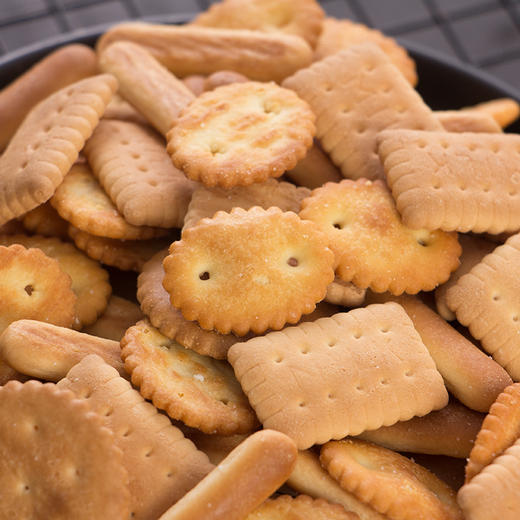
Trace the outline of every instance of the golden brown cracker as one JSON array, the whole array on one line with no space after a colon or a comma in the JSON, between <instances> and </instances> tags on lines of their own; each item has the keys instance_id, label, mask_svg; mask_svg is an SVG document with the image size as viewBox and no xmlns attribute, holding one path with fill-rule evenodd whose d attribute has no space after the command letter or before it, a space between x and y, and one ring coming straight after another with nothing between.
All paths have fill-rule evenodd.
<instances>
[{"instance_id":1,"label":"golden brown cracker","mask_svg":"<svg viewBox=\"0 0 520 520\"><path fill-rule=\"evenodd\" d=\"M385 35L379 31L347 19L337 19L329 17L324 20L322 32L320 36L316 47L314 56L315 60L322 60L328 56L362 43L370 42L377 45L387 56L392 63L403 75L412 86L416 86L418 79L415 64L404 47L400 46L395 39Z\"/></svg>"},{"instance_id":2,"label":"golden brown cracker","mask_svg":"<svg viewBox=\"0 0 520 520\"><path fill-rule=\"evenodd\" d=\"M95 175L126 221L136 226L181 227L195 185L174 167L161 139L156 133L144 127L132 123L117 121L102 121L85 146L84 152Z\"/></svg>"},{"instance_id":3,"label":"golden brown cracker","mask_svg":"<svg viewBox=\"0 0 520 520\"><path fill-rule=\"evenodd\" d=\"M52 518L57 520L74 519L83 520L101 517L122 520L129 517L130 494L128 488L128 476L123 464L123 457L120 449L115 446L113 433L103 425L101 417L91 411L87 403L76 399L72 392L59 389L53 384L42 384L36 381L30 381L24 384L13 381L0 388L0 485L3 492L0 504L0 516L6 518Z\"/></svg>"},{"instance_id":4,"label":"golden brown cracker","mask_svg":"<svg viewBox=\"0 0 520 520\"><path fill-rule=\"evenodd\" d=\"M191 91L162 65L144 48L131 42L120 41L112 44L103 50L99 58L99 65L103 71L114 75L119 83L119 93L134 106L162 135L166 135L175 122L180 111L195 98Z\"/></svg>"},{"instance_id":5,"label":"golden brown cracker","mask_svg":"<svg viewBox=\"0 0 520 520\"><path fill-rule=\"evenodd\" d=\"M225 362L197 354L164 336L147 321L141 321L128 330L121 341L121 355L125 363L125 367L132 376L132 382L139 388L142 395L153 402L156 407L166 411L169 416L206 433L232 434L249 432L255 429L258 423L255 415L233 374L231 367Z\"/></svg>"},{"instance_id":6,"label":"golden brown cracker","mask_svg":"<svg viewBox=\"0 0 520 520\"><path fill-rule=\"evenodd\" d=\"M326 301L332 304L348 307L354 307L361 306L365 300L366 289L362 289L349 282L345 282L338 277L335 277L334 281L329 284L325 298Z\"/></svg>"},{"instance_id":7,"label":"golden brown cracker","mask_svg":"<svg viewBox=\"0 0 520 520\"><path fill-rule=\"evenodd\" d=\"M79 152L97 124L117 86L117 82L112 75L100 75L79 81L51 95L31 110L17 131L0 159L0 222L4 223L12 218L20 216L50 199L59 184L77 158Z\"/></svg>"},{"instance_id":8,"label":"golden brown cracker","mask_svg":"<svg viewBox=\"0 0 520 520\"><path fill-rule=\"evenodd\" d=\"M102 417L105 426L114 432L114 444L123 451L123 463L128 472L131 500L129 517L138 520L155 520L214 468L204 454L196 449L170 421L156 410L154 406L144 400L138 392L112 368L97 356L90 355L73 367L64 379L57 384L58 388L71 390L77 397L86 401L94 411Z\"/></svg>"},{"instance_id":9,"label":"golden brown cracker","mask_svg":"<svg viewBox=\"0 0 520 520\"><path fill-rule=\"evenodd\" d=\"M466 484L470 481L498 456L500 455L520 438L520 384L516 383L507 387L498 397L490 408L488 413L477 436L466 467Z\"/></svg>"},{"instance_id":10,"label":"golden brown cracker","mask_svg":"<svg viewBox=\"0 0 520 520\"><path fill-rule=\"evenodd\" d=\"M353 493L361 500L392 520L462 520L463 516L457 504L455 492L447 485L427 470L403 456L377 445L354 439L330 442L321 448L320 460L329 473L347 490Z\"/></svg>"},{"instance_id":11,"label":"golden brown cracker","mask_svg":"<svg viewBox=\"0 0 520 520\"><path fill-rule=\"evenodd\" d=\"M492 116L499 125L500 127L505 128L516 120L520 113L520 105L516 100L509 98L500 98L480 103L471 107L467 107L463 110L481 112Z\"/></svg>"},{"instance_id":12,"label":"golden brown cracker","mask_svg":"<svg viewBox=\"0 0 520 520\"><path fill-rule=\"evenodd\" d=\"M231 84L200 95L182 112L168 136L168 150L175 166L183 171L188 178L199 181L208 186L220 186L225 188L265 181L270 177L279 177L287 170L293 168L305 155L313 141L315 117L308 105L290 90L284 89L273 83L246 82Z\"/></svg>"},{"instance_id":13,"label":"golden brown cracker","mask_svg":"<svg viewBox=\"0 0 520 520\"><path fill-rule=\"evenodd\" d=\"M108 278L108 273L97 263L90 259L71 244L63 242L56 238L49 238L36 235L31 237L23 235L0 235L0 245L20 244L27 248L39 248L48 256L57 260L62 270L72 278L72 289L77 298L73 327L77 329L95 322L98 316L103 313L107 305L111 292L111 288Z\"/></svg>"},{"instance_id":14,"label":"golden brown cracker","mask_svg":"<svg viewBox=\"0 0 520 520\"><path fill-rule=\"evenodd\" d=\"M278 208L263 209L254 207L247 211L240 208L233 209L231 213L218 212L212 219L204 219L195 226L182 233L182 240L170 245L170 253L163 263L165 271L163 286L169 292L172 304L181 310L186 319L198 321L202 328L226 334L232 331L241 336L250 331L259 334L268 329L280 329L287 323L296 323L302 315L313 311L317 302L324 298L327 286L333 279L333 255L327 246L326 238L313 223L303 221L291 212L283 212Z\"/></svg>"},{"instance_id":15,"label":"golden brown cracker","mask_svg":"<svg viewBox=\"0 0 520 520\"><path fill-rule=\"evenodd\" d=\"M324 17L324 11L316 0L226 0L212 4L209 9L200 14L193 20L192 24L207 27L235 29L246 29L269 32L280 32L301 37L306 40L309 45L314 48L322 29L322 24Z\"/></svg>"},{"instance_id":16,"label":"golden brown cracker","mask_svg":"<svg viewBox=\"0 0 520 520\"><path fill-rule=\"evenodd\" d=\"M19 319L32 319L67 327L72 325L75 312L76 297L71 288L71 277L60 268L58 261L46 255L39 249L27 249L21 245L15 244L8 247L0 246L0 293L2 297L0 301L0 332L4 331L9 324Z\"/></svg>"},{"instance_id":17,"label":"golden brown cracker","mask_svg":"<svg viewBox=\"0 0 520 520\"><path fill-rule=\"evenodd\" d=\"M431 290L448 279L451 272L459 266L458 257L461 253L456 234L450 234L439 231L416 230L408 227L402 223L389 190L381 180L372 181L361 179L356 181L344 180L340 184L330 183L313 191L311 197L302 201L301 218L311 220L328 236L330 248L334 251L337 265L336 272L343 281L351 281L360 288L369 288L376 292L388 291L393 294L416 293L422 290Z\"/></svg>"},{"instance_id":18,"label":"golden brown cracker","mask_svg":"<svg viewBox=\"0 0 520 520\"><path fill-rule=\"evenodd\" d=\"M520 165L520 135L502 134L429 132L409 130L387 130L379 135L379 156L384 167L387 181L405 225L415 228L424 228L432 230L487 232L496 233L520 230L520 174L516 173Z\"/></svg>"},{"instance_id":19,"label":"golden brown cracker","mask_svg":"<svg viewBox=\"0 0 520 520\"><path fill-rule=\"evenodd\" d=\"M283 82L284 87L293 89L300 97L308 102L316 115L316 136L336 166L340 167L344 177L356 179L362 177L371 179L384 178L384 172L377 153L376 140L378 133L387 128L409 128L442 131L442 126L414 89L395 68L385 54L375 44L362 44L340 52L315 63L311 67L301 70Z\"/></svg>"},{"instance_id":20,"label":"golden brown cracker","mask_svg":"<svg viewBox=\"0 0 520 520\"><path fill-rule=\"evenodd\" d=\"M237 343L229 349L228 358L243 389L264 427L279 430L293 438L301 449L349 435L356 435L364 431L426 414L447 404L448 398L442 379L411 321L402 308L393 302L382 305L375 305L292 327L241 343Z\"/></svg>"},{"instance_id":21,"label":"golden brown cracker","mask_svg":"<svg viewBox=\"0 0 520 520\"><path fill-rule=\"evenodd\" d=\"M516 382L520 379L520 351L517 339L520 329L520 303L518 299L520 284L517 274L520 263L520 235L515 235L486 256L466 274L459 279L456 284L447 291L446 300L448 307L456 314L458 322L468 327L472 336L480 341L484 350L492 355L493 359L503 367Z\"/></svg>"},{"instance_id":22,"label":"golden brown cracker","mask_svg":"<svg viewBox=\"0 0 520 520\"><path fill-rule=\"evenodd\" d=\"M199 27L192 25L183 26L146 24L133 22L115 25L97 41L98 54L113 42L122 40L136 43L144 47L161 63L178 77L182 77L197 74L206 75L222 70L230 70L240 73L253 80L264 81L280 81L297 70L310 64L312 59L312 51L304 40L295 36L284 34L263 33L259 31Z\"/></svg>"},{"instance_id":23,"label":"golden brown cracker","mask_svg":"<svg viewBox=\"0 0 520 520\"><path fill-rule=\"evenodd\" d=\"M10 324L0 336L0 349L1 355L6 361L20 372L35 378L56 382L63 378L72 367L88 355L95 354L102 358L122 375L126 376L121 358L119 342L97 337L59 326L26 319L21 319Z\"/></svg>"},{"instance_id":24,"label":"golden brown cracker","mask_svg":"<svg viewBox=\"0 0 520 520\"><path fill-rule=\"evenodd\" d=\"M503 132L501 128L492 116L484 112L461 110L448 110L446 111L436 111L435 115L441 123L444 129L449 132L469 132L498 133Z\"/></svg>"},{"instance_id":25,"label":"golden brown cracker","mask_svg":"<svg viewBox=\"0 0 520 520\"><path fill-rule=\"evenodd\" d=\"M105 311L98 319L95 323L84 328L83 332L91 335L116 341L120 341L127 329L143 318L143 314L138 305L128 300L112 294Z\"/></svg>"},{"instance_id":26,"label":"golden brown cracker","mask_svg":"<svg viewBox=\"0 0 520 520\"><path fill-rule=\"evenodd\" d=\"M66 176L51 199L51 203L63 219L83 231L92 235L121 240L142 240L162 236L167 233L165 229L142 226L134 226L126 221L93 175L91 170L87 164L75 164Z\"/></svg>"},{"instance_id":27,"label":"golden brown cracker","mask_svg":"<svg viewBox=\"0 0 520 520\"><path fill-rule=\"evenodd\" d=\"M0 386L5 385L8 381L15 380L22 382L25 382L28 378L28 377L20 373L13 368L4 360L0 356Z\"/></svg>"},{"instance_id":28,"label":"golden brown cracker","mask_svg":"<svg viewBox=\"0 0 520 520\"><path fill-rule=\"evenodd\" d=\"M60 217L60 216L48 201L25 214L22 219L23 224L22 229L13 234L24 233L26 230L32 233L48 237L56 237L62 239L68 239L68 222ZM12 234L3 232L1 234Z\"/></svg>"}]
</instances>

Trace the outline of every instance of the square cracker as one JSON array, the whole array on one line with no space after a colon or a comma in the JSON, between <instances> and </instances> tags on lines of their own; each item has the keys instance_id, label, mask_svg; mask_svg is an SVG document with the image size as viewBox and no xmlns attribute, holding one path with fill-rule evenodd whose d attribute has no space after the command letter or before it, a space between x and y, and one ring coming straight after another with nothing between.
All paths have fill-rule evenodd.
<instances>
[{"instance_id":1,"label":"square cracker","mask_svg":"<svg viewBox=\"0 0 520 520\"><path fill-rule=\"evenodd\" d=\"M444 407L448 401L448 394L433 361L403 308L395 303L374 305L299 325L233 345L228 352L228 358L243 389L264 427L278 430L293 438L301 450L313 445L393 424Z\"/></svg>"}]
</instances>

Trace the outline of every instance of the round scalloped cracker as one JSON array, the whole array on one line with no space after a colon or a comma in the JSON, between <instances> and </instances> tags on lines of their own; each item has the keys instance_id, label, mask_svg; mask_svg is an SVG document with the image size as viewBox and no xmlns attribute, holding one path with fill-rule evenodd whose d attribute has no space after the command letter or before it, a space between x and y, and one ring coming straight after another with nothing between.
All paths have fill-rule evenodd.
<instances>
[{"instance_id":1,"label":"round scalloped cracker","mask_svg":"<svg viewBox=\"0 0 520 520\"><path fill-rule=\"evenodd\" d=\"M293 168L313 144L315 116L308 104L291 91L273 83L243 82L224 86L200 95L182 112L176 124L168 134L168 150L176 167L182 170L188 178L199 181L208 186L219 186L230 188L236 185L247 185L265 180L270 177L279 177L287 170Z\"/></svg>"},{"instance_id":2,"label":"round scalloped cracker","mask_svg":"<svg viewBox=\"0 0 520 520\"><path fill-rule=\"evenodd\" d=\"M313 191L311 196L303 201L299 217L315 222L329 238L329 246L336 254L337 274L345 281L351 281L358 287L369 288L375 292L389 292L397 296L404 292L412 294L431 290L448 279L451 272L458 267L461 250L456 234L439 231L416 230L407 227L402 223L389 190L382 181L356 180L345 180L339 183L329 183Z\"/></svg>"},{"instance_id":3,"label":"round scalloped cracker","mask_svg":"<svg viewBox=\"0 0 520 520\"><path fill-rule=\"evenodd\" d=\"M124 520L130 517L130 496L128 488L128 475L122 463L122 451L115 446L112 432L103 426L101 417L91 411L87 403L74 397L72 392L58 389L55 385L30 381L24 384L11 382L0 388L0 487L2 494L0 505L0 518L34 518L62 520L71 519L78 520L100 518Z\"/></svg>"},{"instance_id":4,"label":"round scalloped cracker","mask_svg":"<svg viewBox=\"0 0 520 520\"><path fill-rule=\"evenodd\" d=\"M220 28L257 30L267 32L281 32L302 37L306 40L311 47L315 47L316 43L321 32L324 12L316 0L225 0L211 6L208 10L202 13L193 20L193 24L209 27Z\"/></svg>"},{"instance_id":5,"label":"round scalloped cracker","mask_svg":"<svg viewBox=\"0 0 520 520\"><path fill-rule=\"evenodd\" d=\"M66 220L62 219L55 209L51 205L49 201L24 214L22 219L23 227L16 233L25 233L26 231L48 237L56 237L62 239L68 239L67 229L69 224Z\"/></svg>"},{"instance_id":6,"label":"round scalloped cracker","mask_svg":"<svg viewBox=\"0 0 520 520\"><path fill-rule=\"evenodd\" d=\"M334 256L327 246L327 239L313 223L303 221L295 214L272 207L267 210L257 207L246 210L234 208L231 213L219 212L211 219L203 219L195 226L182 233L182 240L170 245L170 254L164 261L165 276L162 284L170 294L172 304L181 310L186 319L198 321L202 328L226 334L232 331L238 335L244 335L250 331L260 334L268 329L279 330L287 323L297 323L303 314L310 314L315 308L315 304L325 297L327 287L334 277L333 268Z\"/></svg>"},{"instance_id":7,"label":"round scalloped cracker","mask_svg":"<svg viewBox=\"0 0 520 520\"><path fill-rule=\"evenodd\" d=\"M79 229L87 233L98 236L122 240L142 240L165 235L168 230L144 226L134 226L125 220L92 173L87 164L75 164L57 189L51 200L51 204L58 212L61 217Z\"/></svg>"},{"instance_id":8,"label":"round scalloped cracker","mask_svg":"<svg viewBox=\"0 0 520 520\"><path fill-rule=\"evenodd\" d=\"M392 520L462 520L462 514L456 502L456 495L451 488L426 469L405 457L385 448L361 440L349 439L329 442L321 448L320 461L330 474L346 490Z\"/></svg>"},{"instance_id":9,"label":"round scalloped cracker","mask_svg":"<svg viewBox=\"0 0 520 520\"><path fill-rule=\"evenodd\" d=\"M0 333L11 323L20 319L31 319L68 327L72 325L75 311L76 297L71 288L71 277L60 268L59 263L55 259L51 258L38 249L27 249L21 245L15 244L8 247L0 246L0 292L2 296L0 300Z\"/></svg>"},{"instance_id":10,"label":"round scalloped cracker","mask_svg":"<svg viewBox=\"0 0 520 520\"><path fill-rule=\"evenodd\" d=\"M520 438L520 383L516 383L509 386L499 395L489 411L475 440L466 468L465 484L470 482L483 468L492 463L495 458L500 455Z\"/></svg>"},{"instance_id":11,"label":"round scalloped cracker","mask_svg":"<svg viewBox=\"0 0 520 520\"><path fill-rule=\"evenodd\" d=\"M299 495L295 498L288 495L281 495L273 499L268 499L259 507L247 516L245 520L306 520L310 519L315 520L358 520L359 516L355 513L346 511L344 507L338 504L333 504L322 499L314 499L306 495Z\"/></svg>"},{"instance_id":12,"label":"round scalloped cracker","mask_svg":"<svg viewBox=\"0 0 520 520\"><path fill-rule=\"evenodd\" d=\"M233 370L226 362L200 355L161 334L148 321L141 321L128 330L121 341L121 354L126 369L131 375L132 383L138 387L141 394L158 408L166 411L171 418L180 420L190 427L197 428L206 433L215 433L228 435L250 432L258 427L258 421L234 375Z\"/></svg>"},{"instance_id":13,"label":"round scalloped cracker","mask_svg":"<svg viewBox=\"0 0 520 520\"><path fill-rule=\"evenodd\" d=\"M74 320L72 326L77 330L96 321L106 308L112 290L108 278L108 273L96 262L90 259L69 243L65 243L56 238L49 238L36 235L31 237L23 235L0 235L0 245L20 244L28 248L39 248L48 256L58 261L62 270L69 275L72 281L72 290L77 297Z\"/></svg>"}]
</instances>

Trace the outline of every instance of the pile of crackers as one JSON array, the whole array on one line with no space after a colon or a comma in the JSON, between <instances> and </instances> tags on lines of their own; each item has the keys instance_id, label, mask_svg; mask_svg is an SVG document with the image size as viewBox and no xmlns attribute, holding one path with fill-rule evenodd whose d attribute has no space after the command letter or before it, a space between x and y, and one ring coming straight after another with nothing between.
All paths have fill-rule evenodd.
<instances>
[{"instance_id":1,"label":"pile of crackers","mask_svg":"<svg viewBox=\"0 0 520 520\"><path fill-rule=\"evenodd\" d=\"M316 0L221 0L184 27L125 22L112 28L98 40L95 50L74 44L56 50L0 92L0 227L0 517L25 519L254 520L266 519L397 520L512 520L520 517L520 382L520 225L520 136L502 131L520 115L517 101L502 98L454 111L432 112L414 88L418 80L413 59L394 40L360 24L326 17ZM138 273L136 290L128 277L130 300L112 293L111 279L120 271ZM465 466L464 484L456 475Z\"/></svg>"}]
</instances>

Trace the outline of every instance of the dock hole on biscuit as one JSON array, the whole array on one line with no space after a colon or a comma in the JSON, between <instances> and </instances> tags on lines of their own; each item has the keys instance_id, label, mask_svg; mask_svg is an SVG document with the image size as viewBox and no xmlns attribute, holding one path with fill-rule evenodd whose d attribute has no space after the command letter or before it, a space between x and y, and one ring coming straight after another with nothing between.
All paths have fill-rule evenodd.
<instances>
[{"instance_id":1,"label":"dock hole on biscuit","mask_svg":"<svg viewBox=\"0 0 520 520\"><path fill-rule=\"evenodd\" d=\"M33 285L31 284L29 284L24 287L24 291L31 297L34 291L35 290Z\"/></svg>"},{"instance_id":2,"label":"dock hole on biscuit","mask_svg":"<svg viewBox=\"0 0 520 520\"><path fill-rule=\"evenodd\" d=\"M336 339L332 339L328 341L328 347L331 348L332 348L336 345L337 341Z\"/></svg>"},{"instance_id":3,"label":"dock hole on biscuit","mask_svg":"<svg viewBox=\"0 0 520 520\"><path fill-rule=\"evenodd\" d=\"M413 371L411 369L407 369L409 370L406 370L404 375L407 377L409 377L413 376Z\"/></svg>"},{"instance_id":4,"label":"dock hole on biscuit","mask_svg":"<svg viewBox=\"0 0 520 520\"><path fill-rule=\"evenodd\" d=\"M500 295L498 294L494 294L492 298L494 302L495 301L499 301L500 299Z\"/></svg>"},{"instance_id":5,"label":"dock hole on biscuit","mask_svg":"<svg viewBox=\"0 0 520 520\"><path fill-rule=\"evenodd\" d=\"M225 149L220 144L216 143L211 143L210 147L210 151L212 155L221 154L225 152Z\"/></svg>"},{"instance_id":6,"label":"dock hole on biscuit","mask_svg":"<svg viewBox=\"0 0 520 520\"><path fill-rule=\"evenodd\" d=\"M209 280L210 278L210 273L206 271L203 272L199 274L199 279L203 281Z\"/></svg>"},{"instance_id":7,"label":"dock hole on biscuit","mask_svg":"<svg viewBox=\"0 0 520 520\"><path fill-rule=\"evenodd\" d=\"M295 257L291 257L287 260L287 264L292 267L296 267L299 266L299 261Z\"/></svg>"},{"instance_id":8,"label":"dock hole on biscuit","mask_svg":"<svg viewBox=\"0 0 520 520\"><path fill-rule=\"evenodd\" d=\"M514 322L518 322L519 321L519 317L518 315L514 315L512 318L513 323Z\"/></svg>"}]
</instances>

